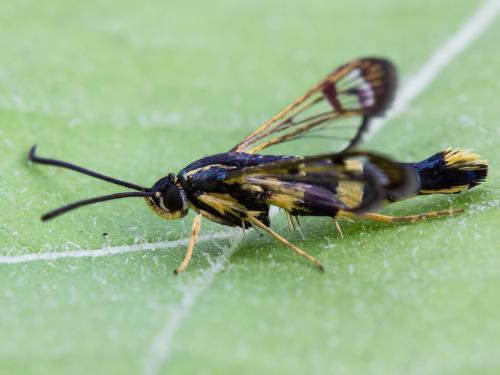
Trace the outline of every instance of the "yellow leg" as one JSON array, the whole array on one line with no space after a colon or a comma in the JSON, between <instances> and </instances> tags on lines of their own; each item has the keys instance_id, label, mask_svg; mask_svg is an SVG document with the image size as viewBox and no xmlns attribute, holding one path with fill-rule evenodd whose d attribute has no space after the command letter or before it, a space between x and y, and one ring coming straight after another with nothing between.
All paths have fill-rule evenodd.
<instances>
[{"instance_id":1,"label":"yellow leg","mask_svg":"<svg viewBox=\"0 0 500 375\"><path fill-rule=\"evenodd\" d=\"M198 237L201 228L201 224L202 214L200 213L195 216L192 226L191 234L186 254L183 260L174 272L174 274L178 274L182 272L187 268L190 261L192 257L194 247Z\"/></svg>"},{"instance_id":2,"label":"yellow leg","mask_svg":"<svg viewBox=\"0 0 500 375\"><path fill-rule=\"evenodd\" d=\"M340 226L337 220L335 218L334 220L336 227L337 230L341 238L343 238L343 234Z\"/></svg>"},{"instance_id":3,"label":"yellow leg","mask_svg":"<svg viewBox=\"0 0 500 375\"><path fill-rule=\"evenodd\" d=\"M301 225L298 216L292 216L289 211L287 211L285 210L286 215L289 227L291 228L289 229L301 231ZM295 219L295 223L294 221Z\"/></svg>"},{"instance_id":4,"label":"yellow leg","mask_svg":"<svg viewBox=\"0 0 500 375\"><path fill-rule=\"evenodd\" d=\"M374 213L370 213L364 214L360 217L375 221L387 223L408 222L414 222L434 218L446 216L452 216L463 213L465 211L462 209L448 209L450 210L437 211L429 212L421 214L401 216L395 216L383 215Z\"/></svg>"},{"instance_id":5,"label":"yellow leg","mask_svg":"<svg viewBox=\"0 0 500 375\"><path fill-rule=\"evenodd\" d=\"M307 259L317 266L321 272L324 272L324 268L320 261L314 257L291 243L290 242L267 226L251 216L244 218L255 226L260 228L265 231L270 235L280 242L284 244L294 251L297 254Z\"/></svg>"},{"instance_id":6,"label":"yellow leg","mask_svg":"<svg viewBox=\"0 0 500 375\"><path fill-rule=\"evenodd\" d=\"M292 220L292 218L290 212L285 210L285 212L290 229L294 230L296 229L294 224Z\"/></svg>"}]
</instances>

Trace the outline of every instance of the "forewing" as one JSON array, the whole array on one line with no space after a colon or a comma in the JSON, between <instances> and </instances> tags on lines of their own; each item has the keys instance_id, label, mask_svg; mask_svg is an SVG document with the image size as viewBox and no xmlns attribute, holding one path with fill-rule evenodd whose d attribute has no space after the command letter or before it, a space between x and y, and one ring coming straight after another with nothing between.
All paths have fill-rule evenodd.
<instances>
[{"instance_id":1,"label":"forewing","mask_svg":"<svg viewBox=\"0 0 500 375\"><path fill-rule=\"evenodd\" d=\"M230 151L254 153L270 146L305 137L316 137L327 138L336 143L338 151L348 149L358 144L369 125L369 121L373 117L383 115L392 102L397 85L397 74L394 65L388 60L377 58L363 58L349 62L339 67L322 81L262 125Z\"/></svg>"},{"instance_id":2,"label":"forewing","mask_svg":"<svg viewBox=\"0 0 500 375\"><path fill-rule=\"evenodd\" d=\"M343 153L333 154L328 154L292 159L245 168L231 172L224 183L229 184L237 184L243 189L254 192L269 204L277 205L290 211L300 205L316 205L313 207L325 207L330 206L338 209L360 213L366 212L378 208L389 196L394 197L411 195L418 190L418 183L414 171L403 165L377 154L358 151L348 151Z\"/></svg>"}]
</instances>

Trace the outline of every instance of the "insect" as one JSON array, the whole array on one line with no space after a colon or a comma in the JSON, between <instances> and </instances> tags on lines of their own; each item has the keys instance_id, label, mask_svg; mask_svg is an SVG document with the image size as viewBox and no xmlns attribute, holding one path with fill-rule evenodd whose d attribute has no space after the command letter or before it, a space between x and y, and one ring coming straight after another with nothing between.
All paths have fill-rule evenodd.
<instances>
[{"instance_id":1,"label":"insect","mask_svg":"<svg viewBox=\"0 0 500 375\"><path fill-rule=\"evenodd\" d=\"M323 80L262 125L227 152L205 157L193 162L176 174L170 174L160 179L150 188L113 178L64 161L39 157L36 153L36 145L29 151L29 160L34 163L50 165L70 169L133 190L81 200L51 211L42 216L42 220L48 220L82 206L121 198L142 197L153 211L161 217L169 220L183 218L191 208L196 212L185 257L174 273L180 273L187 268L200 231L202 217L223 225L257 229L263 231L324 271L320 261L292 243L270 228L269 207L274 204L285 211L290 227L300 227L298 216L323 216L348 219L361 218L382 222L409 222L459 213L463 210L447 210L396 217L375 213L384 203L397 201L418 195L459 193L480 184L486 178L488 166L478 155L455 149L447 149L417 163L401 163L379 154L356 149L374 117L382 116L391 104L397 87L397 74L394 66L389 60L378 58L360 58L340 66ZM331 130L334 134L333 140L340 141L333 152L309 156L263 155L258 153L268 147L312 136L326 137Z\"/></svg>"}]
</instances>

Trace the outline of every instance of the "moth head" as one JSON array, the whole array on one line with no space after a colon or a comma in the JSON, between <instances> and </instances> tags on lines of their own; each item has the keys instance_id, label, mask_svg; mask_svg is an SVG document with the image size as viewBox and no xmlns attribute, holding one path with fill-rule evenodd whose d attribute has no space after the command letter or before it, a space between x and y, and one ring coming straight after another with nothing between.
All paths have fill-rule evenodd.
<instances>
[{"instance_id":1,"label":"moth head","mask_svg":"<svg viewBox=\"0 0 500 375\"><path fill-rule=\"evenodd\" d=\"M181 186L177 182L174 174L169 174L168 176L164 177L156 182L151 189L152 194L145 198L147 205L156 213L163 218L170 220L179 219L185 216L188 211L188 202L184 191Z\"/></svg>"}]
</instances>

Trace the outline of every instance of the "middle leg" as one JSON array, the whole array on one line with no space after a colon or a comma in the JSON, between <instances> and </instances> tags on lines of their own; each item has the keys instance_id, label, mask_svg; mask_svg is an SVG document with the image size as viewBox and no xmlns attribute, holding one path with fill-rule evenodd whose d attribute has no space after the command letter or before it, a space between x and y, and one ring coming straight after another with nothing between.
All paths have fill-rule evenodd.
<instances>
[{"instance_id":1,"label":"middle leg","mask_svg":"<svg viewBox=\"0 0 500 375\"><path fill-rule=\"evenodd\" d=\"M260 228L266 232L280 242L284 244L291 249L297 254L307 259L317 266L321 272L324 272L324 268L320 261L311 255L291 243L283 237L261 222L255 218L249 215L245 220L249 221L253 225Z\"/></svg>"}]
</instances>

